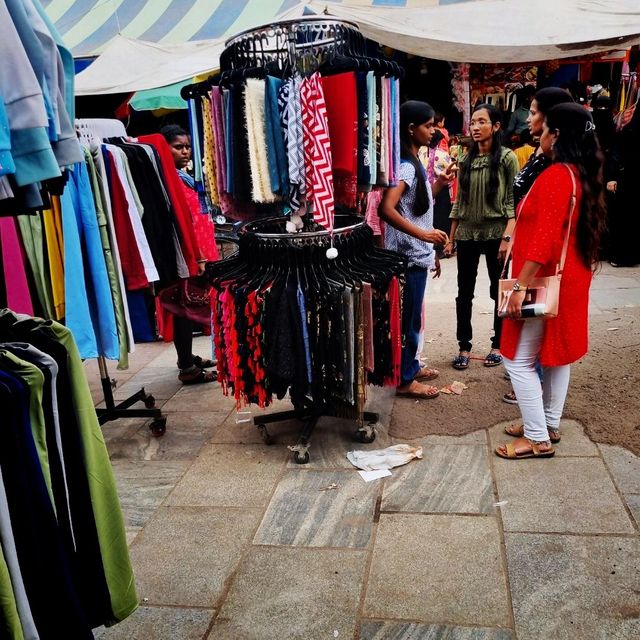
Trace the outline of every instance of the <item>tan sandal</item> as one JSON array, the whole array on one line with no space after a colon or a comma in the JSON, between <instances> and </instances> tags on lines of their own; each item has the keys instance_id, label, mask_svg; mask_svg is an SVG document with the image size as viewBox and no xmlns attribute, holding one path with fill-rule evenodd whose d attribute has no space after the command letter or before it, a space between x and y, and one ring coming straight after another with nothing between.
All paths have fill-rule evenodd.
<instances>
[{"instance_id":1,"label":"tan sandal","mask_svg":"<svg viewBox=\"0 0 640 640\"><path fill-rule=\"evenodd\" d=\"M422 367L414 379L420 381L429 381L437 378L440 373L438 369L426 367Z\"/></svg>"},{"instance_id":2,"label":"tan sandal","mask_svg":"<svg viewBox=\"0 0 640 640\"><path fill-rule=\"evenodd\" d=\"M546 443L537 443L526 438L518 438L517 440L501 445L495 449L495 453L500 457L506 459L546 458L555 456L555 449L551 446L547 449L542 449L540 445Z\"/></svg>"},{"instance_id":3,"label":"tan sandal","mask_svg":"<svg viewBox=\"0 0 640 640\"><path fill-rule=\"evenodd\" d=\"M401 397L407 397L419 399L431 399L437 397L441 392L435 387L422 384L413 380L406 389L397 388L396 392L396 396Z\"/></svg>"},{"instance_id":4,"label":"tan sandal","mask_svg":"<svg viewBox=\"0 0 640 640\"><path fill-rule=\"evenodd\" d=\"M504 431L508 435L518 438L524 437L524 425L512 425L505 427ZM560 442L561 438L559 430L555 429L548 429L549 438L552 443L556 443Z\"/></svg>"}]
</instances>

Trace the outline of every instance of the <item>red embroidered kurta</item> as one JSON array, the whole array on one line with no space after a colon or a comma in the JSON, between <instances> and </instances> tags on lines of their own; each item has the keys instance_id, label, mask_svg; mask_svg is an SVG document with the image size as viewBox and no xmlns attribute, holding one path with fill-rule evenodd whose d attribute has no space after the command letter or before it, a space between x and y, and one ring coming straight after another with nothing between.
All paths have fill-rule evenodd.
<instances>
[{"instance_id":1,"label":"red embroidered kurta","mask_svg":"<svg viewBox=\"0 0 640 640\"><path fill-rule=\"evenodd\" d=\"M569 217L569 206L572 193L572 181L566 165L554 164L543 172L535 182L529 194L520 207L513 250L513 276L517 277L526 260L530 260L542 264L536 276L552 276L560 259ZM577 196L565 265L560 287L559 312L557 317L544 320L544 333L539 360L543 366L560 366L572 363L582 357L588 350L588 317L589 291L592 279L592 271L584 262L579 254L576 239L576 228L580 213L582 192L579 178L576 173ZM501 339L501 351L509 360L514 358L524 320L505 319Z\"/></svg>"}]
</instances>

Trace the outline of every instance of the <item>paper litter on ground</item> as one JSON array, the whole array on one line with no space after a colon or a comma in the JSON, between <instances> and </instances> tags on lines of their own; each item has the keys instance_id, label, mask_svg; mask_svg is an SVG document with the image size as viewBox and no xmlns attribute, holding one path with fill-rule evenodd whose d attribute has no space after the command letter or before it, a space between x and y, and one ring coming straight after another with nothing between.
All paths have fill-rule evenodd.
<instances>
[{"instance_id":1,"label":"paper litter on ground","mask_svg":"<svg viewBox=\"0 0 640 640\"><path fill-rule=\"evenodd\" d=\"M406 464L414 458L423 458L422 447L414 447L407 444L399 444L388 447L385 449L364 451L360 450L351 451L347 453L347 457L354 466L365 471L370 471L382 469L388 469Z\"/></svg>"},{"instance_id":2,"label":"paper litter on ground","mask_svg":"<svg viewBox=\"0 0 640 640\"><path fill-rule=\"evenodd\" d=\"M454 381L454 382L441 388L440 391L445 394L452 394L461 395L464 390L468 389L468 386L463 383L459 381Z\"/></svg>"},{"instance_id":3,"label":"paper litter on ground","mask_svg":"<svg viewBox=\"0 0 640 640\"><path fill-rule=\"evenodd\" d=\"M359 470L358 472L362 478L366 482L370 482L377 479L390 476L392 475L391 471L387 469L377 469L379 470L367 471Z\"/></svg>"}]
</instances>

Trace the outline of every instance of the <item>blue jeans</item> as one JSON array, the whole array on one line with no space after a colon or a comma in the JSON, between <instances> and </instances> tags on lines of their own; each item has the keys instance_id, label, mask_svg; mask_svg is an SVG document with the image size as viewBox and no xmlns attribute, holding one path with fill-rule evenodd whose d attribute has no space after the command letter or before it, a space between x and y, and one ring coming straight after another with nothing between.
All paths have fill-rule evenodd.
<instances>
[{"instance_id":1,"label":"blue jeans","mask_svg":"<svg viewBox=\"0 0 640 640\"><path fill-rule=\"evenodd\" d=\"M420 370L420 363L416 357L422 321L422 309L428 274L428 268L410 267L405 274L406 279L403 294L402 324L403 342L401 362L401 385L406 385L413 381Z\"/></svg>"}]
</instances>

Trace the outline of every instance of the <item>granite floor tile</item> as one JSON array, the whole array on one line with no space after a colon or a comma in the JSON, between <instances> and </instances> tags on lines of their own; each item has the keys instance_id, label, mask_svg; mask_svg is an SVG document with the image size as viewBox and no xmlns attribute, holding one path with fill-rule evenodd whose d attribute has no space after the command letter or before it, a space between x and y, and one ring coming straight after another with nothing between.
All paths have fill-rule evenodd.
<instances>
[{"instance_id":1,"label":"granite floor tile","mask_svg":"<svg viewBox=\"0 0 640 640\"><path fill-rule=\"evenodd\" d=\"M385 429L376 428L376 437L373 443L362 443L357 441L355 437L356 427L355 421L323 416L318 422L311 437L310 451L310 462L303 466L307 469L349 469L353 471L354 467L346 456L347 452L354 450L372 450L385 448L391 445L391 441ZM290 457L288 465L291 469L299 468L298 464Z\"/></svg>"},{"instance_id":2,"label":"granite floor tile","mask_svg":"<svg viewBox=\"0 0 640 640\"><path fill-rule=\"evenodd\" d=\"M265 506L282 471L287 453L283 448L260 445L233 445L215 444L204 447L188 471L169 497L167 505L198 506L251 507Z\"/></svg>"},{"instance_id":3,"label":"granite floor tile","mask_svg":"<svg viewBox=\"0 0 640 640\"><path fill-rule=\"evenodd\" d=\"M140 429L129 437L110 439L108 446L111 459L146 460L190 460L196 457L202 447L208 439L208 434L180 431L173 422L171 424L167 420L167 429L163 437L156 437L152 435L149 429Z\"/></svg>"},{"instance_id":4,"label":"granite floor tile","mask_svg":"<svg viewBox=\"0 0 640 640\"><path fill-rule=\"evenodd\" d=\"M379 619L401 619L451 625L507 626L509 622L509 610L505 577L502 562L498 524L492 517L408 514L381 514L377 532L364 609L364 616Z\"/></svg>"},{"instance_id":5,"label":"granite floor tile","mask_svg":"<svg viewBox=\"0 0 640 640\"><path fill-rule=\"evenodd\" d=\"M633 493L640 494L640 458L628 450L621 447L606 445L599 445L606 463L613 476L618 487L622 493Z\"/></svg>"},{"instance_id":6,"label":"granite floor tile","mask_svg":"<svg viewBox=\"0 0 640 640\"><path fill-rule=\"evenodd\" d=\"M494 498L492 481L488 463L486 446L470 445L437 445L425 449L425 457L393 470L393 477L385 479L381 511L457 513L493 513Z\"/></svg>"},{"instance_id":7,"label":"granite floor tile","mask_svg":"<svg viewBox=\"0 0 640 640\"><path fill-rule=\"evenodd\" d=\"M360 640L512 640L514 636L510 629L496 629L480 627L462 627L446 625L427 625L412 623L366 621L361 624Z\"/></svg>"},{"instance_id":8,"label":"granite floor tile","mask_svg":"<svg viewBox=\"0 0 640 640\"><path fill-rule=\"evenodd\" d=\"M147 418L122 418L105 423L101 428L104 439L108 447L111 440L127 439L132 437L150 422Z\"/></svg>"},{"instance_id":9,"label":"granite floor tile","mask_svg":"<svg viewBox=\"0 0 640 640\"><path fill-rule=\"evenodd\" d=\"M538 640L543 637L564 640L627 639L640 637L640 541L636 539L529 534L506 534L506 543L509 573L518 640Z\"/></svg>"},{"instance_id":10,"label":"granite floor tile","mask_svg":"<svg viewBox=\"0 0 640 640\"><path fill-rule=\"evenodd\" d=\"M260 513L256 510L224 509L205 507L161 507L129 548L139 597L148 599L149 604L194 607L214 607L223 590L226 581L235 568L259 521Z\"/></svg>"},{"instance_id":11,"label":"granite floor tile","mask_svg":"<svg viewBox=\"0 0 640 640\"><path fill-rule=\"evenodd\" d=\"M505 531L580 533L633 533L633 526L609 476L600 458L554 458L543 460L503 460L496 458L494 469L500 501L506 502L501 508Z\"/></svg>"},{"instance_id":12,"label":"granite floor tile","mask_svg":"<svg viewBox=\"0 0 640 640\"><path fill-rule=\"evenodd\" d=\"M363 548L369 544L372 530L375 504L379 489L377 482L365 483L356 471L338 471L330 472L289 470L279 483L254 540L255 544L315 547L340 547Z\"/></svg>"},{"instance_id":13,"label":"granite floor tile","mask_svg":"<svg viewBox=\"0 0 640 640\"><path fill-rule=\"evenodd\" d=\"M252 548L239 569L229 593L207 640L291 640L350 639L354 637L357 611L367 553L324 549Z\"/></svg>"},{"instance_id":14,"label":"granite floor tile","mask_svg":"<svg viewBox=\"0 0 640 640\"><path fill-rule=\"evenodd\" d=\"M171 398L182 386L177 377L177 369L160 368L145 368L129 378L123 383L119 383L113 392L114 398L118 401L124 400L140 390L143 387L147 394L153 395L157 399L161 399L165 400Z\"/></svg>"},{"instance_id":15,"label":"granite floor tile","mask_svg":"<svg viewBox=\"0 0 640 640\"><path fill-rule=\"evenodd\" d=\"M253 417L260 414L256 411L250 411L250 407L245 409L248 413L239 414L232 408L225 421L212 431L211 444L262 444L266 446L260 432L253 421ZM268 425L268 432L272 439L273 448L281 448L288 445L295 444L300 426L299 421L291 420Z\"/></svg>"},{"instance_id":16,"label":"granite floor tile","mask_svg":"<svg viewBox=\"0 0 640 640\"><path fill-rule=\"evenodd\" d=\"M148 362L148 366L153 367L170 367L177 368L177 357L175 349L172 343L158 343L157 348L153 351L152 356ZM192 349L193 354L199 355L203 358L212 358L212 354L211 337L207 336L194 336L193 340Z\"/></svg>"},{"instance_id":17,"label":"granite floor tile","mask_svg":"<svg viewBox=\"0 0 640 640\"><path fill-rule=\"evenodd\" d=\"M627 494L623 496L637 524L640 528L640 494Z\"/></svg>"},{"instance_id":18,"label":"granite floor tile","mask_svg":"<svg viewBox=\"0 0 640 640\"><path fill-rule=\"evenodd\" d=\"M176 412L229 412L233 410L235 406L235 401L231 398L224 396L220 387L217 382L208 383L193 385L183 385L178 382L178 386L175 393L171 397L164 407L167 411Z\"/></svg>"},{"instance_id":19,"label":"granite floor tile","mask_svg":"<svg viewBox=\"0 0 640 640\"><path fill-rule=\"evenodd\" d=\"M119 495L125 518L126 525L130 527L144 527L151 516L165 499L189 466L189 461L132 461L114 459L112 463Z\"/></svg>"},{"instance_id":20,"label":"granite floor tile","mask_svg":"<svg viewBox=\"0 0 640 640\"><path fill-rule=\"evenodd\" d=\"M93 632L97 640L201 640L215 612L210 609L198 609L155 607L142 606L126 620L110 628L101 627Z\"/></svg>"},{"instance_id":21,"label":"granite floor tile","mask_svg":"<svg viewBox=\"0 0 640 640\"><path fill-rule=\"evenodd\" d=\"M420 444L426 448L432 445L472 445L474 444L486 446L487 440L487 431L483 429L459 436L432 435L415 440L410 441L411 445L416 445Z\"/></svg>"},{"instance_id":22,"label":"granite floor tile","mask_svg":"<svg viewBox=\"0 0 640 640\"><path fill-rule=\"evenodd\" d=\"M555 457L590 457L599 455L597 447L584 433L583 427L577 422L573 420L562 420L560 429L561 433L561 442L555 445L556 452ZM521 425L522 421L520 417L516 420L501 423L489 429L490 442L492 451L498 446L514 439L503 432L504 428L509 425Z\"/></svg>"}]
</instances>

